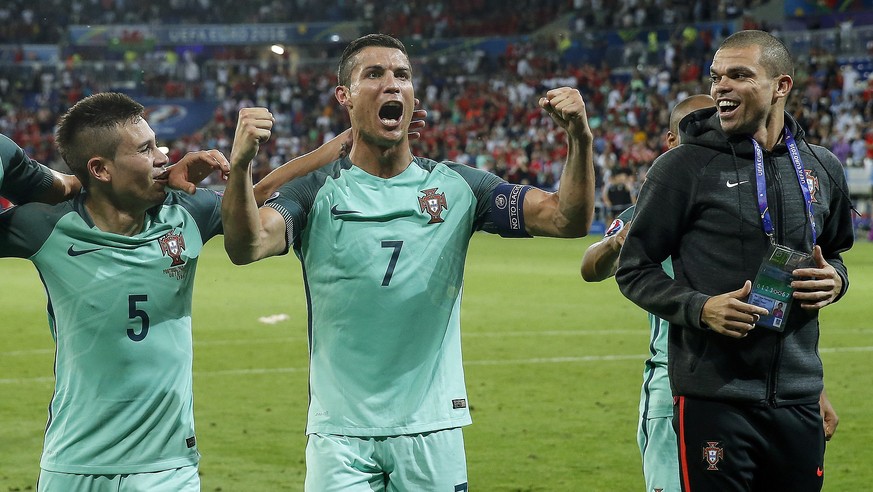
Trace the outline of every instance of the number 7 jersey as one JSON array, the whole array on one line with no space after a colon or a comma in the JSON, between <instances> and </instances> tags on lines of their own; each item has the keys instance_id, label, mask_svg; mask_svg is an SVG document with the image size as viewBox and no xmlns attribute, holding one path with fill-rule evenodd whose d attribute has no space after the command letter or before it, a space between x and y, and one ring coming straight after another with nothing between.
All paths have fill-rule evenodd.
<instances>
[{"instance_id":1,"label":"number 7 jersey","mask_svg":"<svg viewBox=\"0 0 873 492\"><path fill-rule=\"evenodd\" d=\"M219 195L201 188L192 196L170 193L164 203L147 212L143 231L131 237L104 232L95 227L84 207L84 195L55 206L31 203L0 213L0 256L27 258L36 265L47 293L49 326L56 343L54 388L40 467L50 471L81 474L125 474L158 471L196 464L199 460L193 423L191 303L194 275L201 248L208 239L221 232Z\"/></svg>"},{"instance_id":2,"label":"number 7 jersey","mask_svg":"<svg viewBox=\"0 0 873 492\"><path fill-rule=\"evenodd\" d=\"M307 432L359 436L385 436L421 433L471 424L461 358L460 309L465 257L473 231L505 232L490 218L495 189L504 182L495 175L450 162L441 163L416 157L402 173L388 179L372 176L343 158L280 188L279 196L267 203L285 217L288 242L302 262L309 312L310 370L310 398Z\"/></svg>"}]
</instances>

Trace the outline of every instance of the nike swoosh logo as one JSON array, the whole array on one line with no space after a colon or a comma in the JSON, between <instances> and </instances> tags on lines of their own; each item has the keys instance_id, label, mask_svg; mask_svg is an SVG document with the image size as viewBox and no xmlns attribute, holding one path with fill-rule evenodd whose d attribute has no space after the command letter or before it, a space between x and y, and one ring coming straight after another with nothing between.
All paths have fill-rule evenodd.
<instances>
[{"instance_id":1,"label":"nike swoosh logo","mask_svg":"<svg viewBox=\"0 0 873 492\"><path fill-rule=\"evenodd\" d=\"M732 183L729 179L726 183L726 185L728 188L732 188L737 186L741 184L747 183L750 181L743 181Z\"/></svg>"},{"instance_id":2,"label":"nike swoosh logo","mask_svg":"<svg viewBox=\"0 0 873 492\"><path fill-rule=\"evenodd\" d=\"M337 216L360 213L359 211L351 210L339 210L335 204L330 210L332 215Z\"/></svg>"},{"instance_id":3,"label":"nike swoosh logo","mask_svg":"<svg viewBox=\"0 0 873 492\"><path fill-rule=\"evenodd\" d=\"M69 256L73 257L90 253L100 250L104 248L99 248L80 250L75 250L73 246L71 245L68 250L67 253Z\"/></svg>"}]
</instances>

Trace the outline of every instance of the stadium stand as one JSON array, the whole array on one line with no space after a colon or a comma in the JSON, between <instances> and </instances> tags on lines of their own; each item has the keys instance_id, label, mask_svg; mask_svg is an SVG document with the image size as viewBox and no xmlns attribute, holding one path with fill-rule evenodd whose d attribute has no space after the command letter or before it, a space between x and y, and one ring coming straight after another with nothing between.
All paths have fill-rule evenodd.
<instances>
[{"instance_id":1,"label":"stadium stand","mask_svg":"<svg viewBox=\"0 0 873 492\"><path fill-rule=\"evenodd\" d=\"M739 28L762 28L779 32L800 62L790 109L807 129L811 141L830 147L845 162L853 194L860 200L870 197L869 173L873 165L873 76L873 14L873 8L852 13L852 30L844 30L838 14L803 17L774 21L773 2L728 0L684 2L636 0L606 3L602 0L461 0L386 2L360 0L325 3L308 0L261 2L246 0L158 0L144 3L125 0L7 1L0 10L0 129L37 159L61 170L64 166L54 150L52 132L57 115L86 94L120 89L148 103L151 121L174 160L190 150L215 147L228 153L239 108L254 105L270 106L278 120L272 140L258 158L256 179L288 159L310 150L347 127L347 119L333 99L336 57L349 35L373 30L394 33L408 40L415 67L418 96L429 113L427 130L415 145L416 152L490 170L511 181L554 187L564 159L562 136L531 102L546 89L567 83L578 87L585 97L594 134L599 187L614 172L629 172L638 186L650 161L664 149L660 136L672 106L686 95L708 91L707 64L720 38ZM269 52L270 37L291 37L282 56ZM873 207L866 206L863 226Z\"/></svg>"}]
</instances>

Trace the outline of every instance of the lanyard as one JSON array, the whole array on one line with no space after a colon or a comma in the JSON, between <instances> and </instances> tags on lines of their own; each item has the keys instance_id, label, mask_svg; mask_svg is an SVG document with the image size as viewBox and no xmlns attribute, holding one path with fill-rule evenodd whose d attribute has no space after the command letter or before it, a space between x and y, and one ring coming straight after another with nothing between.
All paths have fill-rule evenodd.
<instances>
[{"instance_id":1,"label":"lanyard","mask_svg":"<svg viewBox=\"0 0 873 492\"><path fill-rule=\"evenodd\" d=\"M763 162L763 153L759 143L752 138L751 140L754 148L758 205L762 222L762 227L766 235L773 239L774 229L769 211ZM804 169L796 142L790 130L785 127L785 140L794 169L804 197L807 215L811 225L813 246L817 241L814 218L812 210L812 201L808 183L804 175Z\"/></svg>"}]
</instances>

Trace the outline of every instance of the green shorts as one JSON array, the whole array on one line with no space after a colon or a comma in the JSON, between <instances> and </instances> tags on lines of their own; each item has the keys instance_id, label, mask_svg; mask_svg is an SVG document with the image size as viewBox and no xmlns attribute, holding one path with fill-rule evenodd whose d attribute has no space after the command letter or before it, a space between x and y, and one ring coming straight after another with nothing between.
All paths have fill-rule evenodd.
<instances>
[{"instance_id":1,"label":"green shorts","mask_svg":"<svg viewBox=\"0 0 873 492\"><path fill-rule=\"evenodd\" d=\"M668 491L680 491L680 486L677 438L672 425L672 417L657 417L640 421L638 429L638 442L642 457L643 470L647 492L659 490Z\"/></svg>"},{"instance_id":2,"label":"green shorts","mask_svg":"<svg viewBox=\"0 0 873 492\"><path fill-rule=\"evenodd\" d=\"M306 449L306 467L305 492L315 492L430 491L467 492L467 474L462 429L455 428L422 434L382 437L356 437L320 434L309 434Z\"/></svg>"},{"instance_id":3,"label":"green shorts","mask_svg":"<svg viewBox=\"0 0 873 492\"><path fill-rule=\"evenodd\" d=\"M40 470L37 492L66 492L70 491L83 492L200 492L200 480L197 466L187 466L164 471L114 475L90 475L55 472L44 470Z\"/></svg>"}]
</instances>

